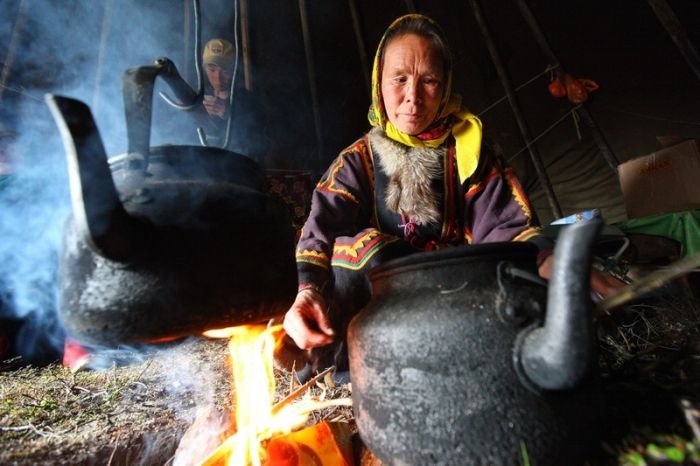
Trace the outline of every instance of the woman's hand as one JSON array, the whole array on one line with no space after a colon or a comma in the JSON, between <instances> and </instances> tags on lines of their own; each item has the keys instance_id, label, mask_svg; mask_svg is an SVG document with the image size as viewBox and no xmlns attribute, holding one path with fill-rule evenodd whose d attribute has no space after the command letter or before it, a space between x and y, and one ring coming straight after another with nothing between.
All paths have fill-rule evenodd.
<instances>
[{"instance_id":1,"label":"woman's hand","mask_svg":"<svg viewBox=\"0 0 700 466\"><path fill-rule=\"evenodd\" d=\"M604 298L608 296L618 289L622 288L627 285L620 280L606 273L604 273L594 268L591 268L590 283L592 291ZM551 276L552 265L553 261L553 255L548 255L542 262L539 267L539 276L548 280Z\"/></svg>"},{"instance_id":2,"label":"woman's hand","mask_svg":"<svg viewBox=\"0 0 700 466\"><path fill-rule=\"evenodd\" d=\"M283 326L288 336L292 338L298 347L302 349L308 349L326 345L331 343L334 339L335 333L325 312L326 305L323 296L317 291L313 289L306 289L299 292L296 297L295 301L286 314L284 319Z\"/></svg>"}]
</instances>

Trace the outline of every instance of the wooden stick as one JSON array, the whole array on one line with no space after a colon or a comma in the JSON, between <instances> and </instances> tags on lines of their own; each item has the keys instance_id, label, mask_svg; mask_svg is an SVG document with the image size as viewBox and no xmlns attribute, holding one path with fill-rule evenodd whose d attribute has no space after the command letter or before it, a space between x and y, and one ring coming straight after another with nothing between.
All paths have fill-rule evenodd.
<instances>
[{"instance_id":1,"label":"wooden stick","mask_svg":"<svg viewBox=\"0 0 700 466\"><path fill-rule=\"evenodd\" d=\"M700 56L690 40L684 28L675 13L666 0L648 0L653 11L687 62L694 72L696 76L700 79Z\"/></svg>"},{"instance_id":2,"label":"wooden stick","mask_svg":"<svg viewBox=\"0 0 700 466\"><path fill-rule=\"evenodd\" d=\"M359 56L365 80L366 88L369 97L371 98L371 75L372 67L367 54L367 48L365 43L358 10L356 0L348 0L350 9Z\"/></svg>"},{"instance_id":3,"label":"wooden stick","mask_svg":"<svg viewBox=\"0 0 700 466\"><path fill-rule=\"evenodd\" d=\"M271 410L273 415L277 413L282 409L300 396L313 385L336 367L331 366L314 377L298 388L273 406ZM235 443L240 432L239 431L225 439L217 448L199 463L200 466L214 466L224 459L223 456L230 451L230 446Z\"/></svg>"},{"instance_id":4,"label":"wooden stick","mask_svg":"<svg viewBox=\"0 0 700 466\"><path fill-rule=\"evenodd\" d=\"M692 256L686 257L670 265L669 267L655 271L646 276L619 290L596 305L596 315L606 312L646 293L658 288L671 280L687 273L700 266L700 252Z\"/></svg>"},{"instance_id":5,"label":"wooden stick","mask_svg":"<svg viewBox=\"0 0 700 466\"><path fill-rule=\"evenodd\" d=\"M227 438L211 453L199 463L199 466L213 466L217 464L221 461L225 460L224 455L229 453L231 449L229 446L235 443L236 439L237 441L238 432Z\"/></svg>"},{"instance_id":6,"label":"wooden stick","mask_svg":"<svg viewBox=\"0 0 700 466\"><path fill-rule=\"evenodd\" d=\"M516 4L520 10L523 17L533 33L534 37L540 48L548 58L549 64L553 69L559 79L564 83L564 78L565 72L544 34L540 26L525 0L516 0ZM582 119L591 132L594 140L603 157L613 171L617 174L617 168L619 162L607 140L590 113L584 104L579 104L575 111Z\"/></svg>"},{"instance_id":7,"label":"wooden stick","mask_svg":"<svg viewBox=\"0 0 700 466\"><path fill-rule=\"evenodd\" d=\"M294 391L274 405L271 410L272 414L276 414L283 408L299 397L313 385L320 380L327 374L335 368L335 366L331 366L320 373L299 387Z\"/></svg>"},{"instance_id":8,"label":"wooden stick","mask_svg":"<svg viewBox=\"0 0 700 466\"><path fill-rule=\"evenodd\" d=\"M700 412L695 408L693 406L690 401L686 399L681 399L681 407L687 422L690 426L693 432L696 441L700 441L700 425L698 425L698 416L700 416Z\"/></svg>"},{"instance_id":9,"label":"wooden stick","mask_svg":"<svg viewBox=\"0 0 700 466\"><path fill-rule=\"evenodd\" d=\"M312 109L313 118L317 144L317 170L322 165L324 153L324 144L321 117L320 103L317 86L312 43L308 17L306 0L298 0L298 4L302 31L302 36L304 47L307 69L307 73Z\"/></svg>"},{"instance_id":10,"label":"wooden stick","mask_svg":"<svg viewBox=\"0 0 700 466\"><path fill-rule=\"evenodd\" d=\"M536 146L532 144L533 139L514 90L510 77L502 60L479 0L470 0L469 2L485 42L492 61L508 99L513 114L529 153L531 161L544 192L548 200L554 218L562 218L562 212L544 165Z\"/></svg>"},{"instance_id":11,"label":"wooden stick","mask_svg":"<svg viewBox=\"0 0 700 466\"><path fill-rule=\"evenodd\" d=\"M248 6L248 0L239 0L239 8L241 32L241 43L243 62L243 66L244 88L250 92L252 89L251 71L250 48L249 23Z\"/></svg>"}]
</instances>

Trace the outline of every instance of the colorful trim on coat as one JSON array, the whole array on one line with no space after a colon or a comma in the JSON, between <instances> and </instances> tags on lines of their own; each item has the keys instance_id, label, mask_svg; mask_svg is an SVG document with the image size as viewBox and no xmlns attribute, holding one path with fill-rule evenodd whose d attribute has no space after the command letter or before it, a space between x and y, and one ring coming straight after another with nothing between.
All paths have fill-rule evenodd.
<instances>
[{"instance_id":1,"label":"colorful trim on coat","mask_svg":"<svg viewBox=\"0 0 700 466\"><path fill-rule=\"evenodd\" d=\"M371 258L378 252L387 245L399 240L396 236L384 234L375 228L369 228L354 237L342 237L336 238L333 250L331 265L352 270L357 270L362 269Z\"/></svg>"},{"instance_id":2,"label":"colorful trim on coat","mask_svg":"<svg viewBox=\"0 0 700 466\"><path fill-rule=\"evenodd\" d=\"M529 225L532 219L532 214L528 199L525 194L519 182L512 169L513 168L507 168L504 173L507 182L511 189L513 196L516 201L521 207L526 217Z\"/></svg>"},{"instance_id":3,"label":"colorful trim on coat","mask_svg":"<svg viewBox=\"0 0 700 466\"><path fill-rule=\"evenodd\" d=\"M538 227L529 227L524 230L513 238L512 241L527 241L533 238L537 237L541 235L541 229Z\"/></svg>"},{"instance_id":4,"label":"colorful trim on coat","mask_svg":"<svg viewBox=\"0 0 700 466\"><path fill-rule=\"evenodd\" d=\"M319 181L316 187L317 190L337 194L357 204L360 204L357 198L346 190L338 188L335 179L338 173L344 168L347 156L355 153L359 153L366 176L371 180L373 171L368 161L368 154L367 145L362 137L352 145L345 149L332 163L327 172L327 176Z\"/></svg>"},{"instance_id":5,"label":"colorful trim on coat","mask_svg":"<svg viewBox=\"0 0 700 466\"><path fill-rule=\"evenodd\" d=\"M321 267L326 270L330 270L330 261L327 255L323 252L306 249L296 252L296 263L305 263Z\"/></svg>"}]
</instances>

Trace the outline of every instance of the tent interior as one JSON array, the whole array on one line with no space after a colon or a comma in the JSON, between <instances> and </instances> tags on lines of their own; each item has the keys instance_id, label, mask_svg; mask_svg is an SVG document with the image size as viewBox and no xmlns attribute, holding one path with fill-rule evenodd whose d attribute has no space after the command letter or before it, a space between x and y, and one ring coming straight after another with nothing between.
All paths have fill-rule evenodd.
<instances>
[{"instance_id":1,"label":"tent interior","mask_svg":"<svg viewBox=\"0 0 700 466\"><path fill-rule=\"evenodd\" d=\"M435 19L446 32L455 58L454 89L483 121L485 132L519 176L543 224L558 217L597 207L609 223L626 219L615 164L661 149L663 140L700 137L700 76L653 9L658 2L671 8L691 51L697 50L700 15L695 0L653 1L524 2L552 53L546 52L515 0L482 1L479 10L504 70L499 74L481 26L475 21L474 1L403 1L293 2L270 0L265 2L201 0L201 43L218 36L239 45L236 85L252 94L257 116L251 122L246 108L233 113L233 125L247 128L236 137L248 138L261 148L256 157L265 168L311 170L320 175L339 151L368 130L369 76L374 51L383 31L393 19L408 12L421 12ZM4 130L24 136L21 141L37 145L36 131L42 131L42 145L53 143L51 126L42 127L37 121L48 117L41 97L46 91L78 98L91 106L110 156L123 152L126 144L119 82L126 68L151 64L156 57L168 56L192 87L197 87L194 63L195 20L191 1L158 0L145 4L136 1L58 2L15 1L5 2L0 41L8 45L2 76L2 119ZM152 143L199 144L195 126L156 95ZM599 87L579 109L566 99L554 99L546 89L555 74L554 59L572 76L594 80ZM558 216L531 160L539 157L561 211ZM514 102L505 97L504 74L514 89ZM513 111L515 104L528 132L525 136ZM582 110L591 117L589 122L581 118ZM54 148L38 148L46 154Z\"/></svg>"},{"instance_id":2,"label":"tent interior","mask_svg":"<svg viewBox=\"0 0 700 466\"><path fill-rule=\"evenodd\" d=\"M435 19L446 33L454 59L453 89L482 121L485 134L505 162L513 167L542 225L597 208L608 225L630 220L620 183L618 165L686 141L700 142L700 0L379 0L315 1L299 0L2 0L0 20L0 226L0 377L7 369L2 356L18 354L27 362L41 367L62 358L66 334L59 320L58 262L67 218L71 215L71 199L63 141L43 96L48 93L78 99L90 107L109 158L129 151L121 80L128 68L152 65L158 57L168 57L191 88L198 89L198 51L209 38L224 38L237 46L229 150L248 156L269 173L303 174L315 182L339 153L369 130L370 79L373 56L381 36L395 18L414 11ZM656 321L637 311L603 322L602 329L624 340L619 353L600 352L620 365L621 387L629 374L656 383L650 391L619 390L618 405L630 404L629 412L678 418L677 396L700 388L697 267L694 280L677 286L689 296L684 322L674 313L645 308ZM203 137L190 113L173 107L160 95L173 96L172 89L160 78L155 83L150 145L200 145ZM550 83L564 72L578 79L593 80L597 86L581 104L550 94ZM693 237L694 251L700 250L700 210L692 210L697 226L683 231ZM700 408L695 404L695 462L700 455ZM115 461L111 435L104 443L107 464L135 464ZM36 428L24 422L0 432L8 436L25 427ZM695 186L696 209L700 208L700 187ZM685 299L686 294L670 292L671 298ZM102 398L100 385L90 400ZM62 455L61 448L51 448L49 454Z\"/></svg>"}]
</instances>

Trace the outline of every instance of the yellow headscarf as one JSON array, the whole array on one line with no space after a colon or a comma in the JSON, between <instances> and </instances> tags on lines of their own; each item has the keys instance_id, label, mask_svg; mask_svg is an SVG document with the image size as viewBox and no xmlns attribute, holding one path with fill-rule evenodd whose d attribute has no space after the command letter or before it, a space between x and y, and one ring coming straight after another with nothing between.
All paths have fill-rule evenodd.
<instances>
[{"instance_id":1,"label":"yellow headscarf","mask_svg":"<svg viewBox=\"0 0 700 466\"><path fill-rule=\"evenodd\" d=\"M369 110L368 117L371 126L382 128L391 139L412 147L439 147L451 133L455 139L457 165L460 181L463 182L474 173L478 164L481 145L482 127L480 120L463 106L461 96L452 92L452 68L446 70L446 81L436 122L447 121L449 125L446 131L431 139L424 139L404 133L395 127L388 118L386 112L381 91L381 72L383 64L381 59L385 46L385 40L388 34L402 22L411 19L423 19L428 21L440 32L439 26L432 20L424 15L416 14L408 14L397 19L391 24L384 34L378 46L374 60L372 75L372 103ZM444 120L451 116L450 120Z\"/></svg>"}]
</instances>

